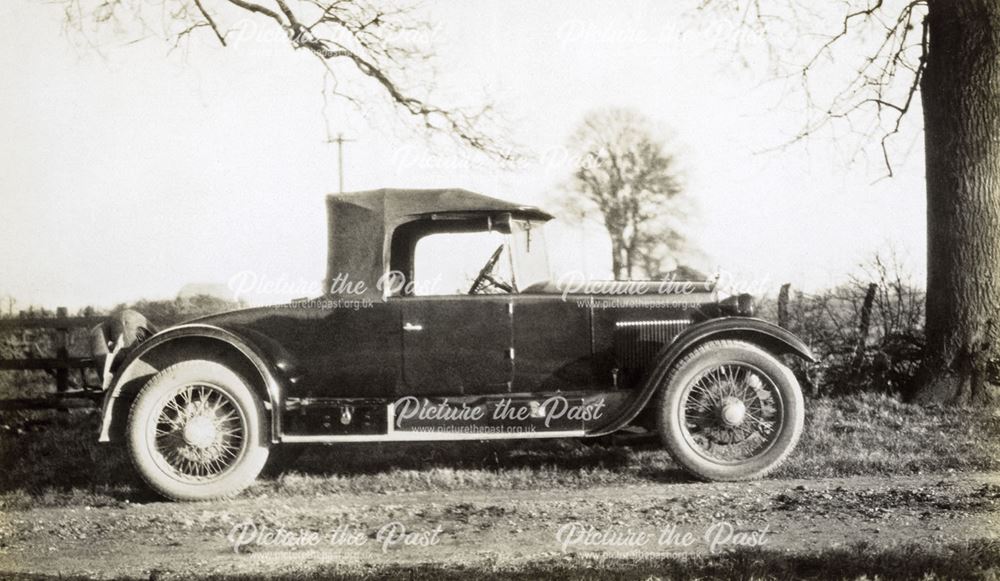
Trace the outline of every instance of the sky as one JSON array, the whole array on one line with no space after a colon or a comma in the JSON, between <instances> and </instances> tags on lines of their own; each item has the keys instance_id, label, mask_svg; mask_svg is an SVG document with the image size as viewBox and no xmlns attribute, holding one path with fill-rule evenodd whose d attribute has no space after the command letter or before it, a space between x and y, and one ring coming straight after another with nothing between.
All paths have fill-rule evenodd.
<instances>
[{"instance_id":1,"label":"sky","mask_svg":"<svg viewBox=\"0 0 1000 581\"><path fill-rule=\"evenodd\" d=\"M345 189L360 190L384 187L460 187L509 200L545 206L567 189L571 167L564 152L568 137L588 112L608 107L633 107L669 131L669 147L678 156L697 215L689 220L689 237L706 255L708 270L724 272L736 285L761 294L787 281L809 292L842 281L875 252L896 252L917 282L923 281L925 244L923 161L918 108L894 140L894 178L884 180L877 150L855 159L843 134L824 133L799 144L775 149L800 130L805 118L786 84L778 83L754 50L736 54L727 41L734 28L722 14L691 17L685 2L507 1L426 2L426 14L433 27L427 38L438 54L438 88L445 97L470 104L488 98L504 116L506 138L521 145L527 160L505 169L454 148L441 149L414 132L366 86L341 85L373 104L363 110L323 99L324 75L316 58L294 50L261 19L228 20L230 47L223 48L202 28L177 49L156 35L146 38L129 27L92 36L98 48L64 33L62 9L50 2L9 0L0 5L0 153L0 293L24 306L111 306L120 302L173 297L187 283L223 284L254 279L255 303L306 295L324 276L326 245L324 196L337 189L336 147L327 142L330 133L345 133ZM611 269L607 236L593 225L584 228L562 227L551 237L554 264L600 276Z\"/></svg>"}]
</instances>

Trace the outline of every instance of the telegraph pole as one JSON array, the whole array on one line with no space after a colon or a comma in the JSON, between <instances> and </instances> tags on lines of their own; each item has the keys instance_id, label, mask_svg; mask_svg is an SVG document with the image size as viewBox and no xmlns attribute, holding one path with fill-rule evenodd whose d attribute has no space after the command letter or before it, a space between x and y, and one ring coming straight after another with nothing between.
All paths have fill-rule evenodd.
<instances>
[{"instance_id":1,"label":"telegraph pole","mask_svg":"<svg viewBox=\"0 0 1000 581\"><path fill-rule=\"evenodd\" d=\"M328 143L337 143L338 175L339 193L344 193L343 164L343 147L344 143L354 141L353 139L345 139L342 133L338 133L336 139L328 139Z\"/></svg>"}]
</instances>

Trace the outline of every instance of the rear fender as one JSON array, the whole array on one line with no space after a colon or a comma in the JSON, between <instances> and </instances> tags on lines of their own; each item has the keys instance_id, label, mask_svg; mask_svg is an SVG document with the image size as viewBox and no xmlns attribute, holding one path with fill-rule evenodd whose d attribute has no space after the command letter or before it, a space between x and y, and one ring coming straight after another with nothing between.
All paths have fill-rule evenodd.
<instances>
[{"instance_id":1,"label":"rear fender","mask_svg":"<svg viewBox=\"0 0 1000 581\"><path fill-rule=\"evenodd\" d=\"M118 440L124 432L128 412L137 393L156 373L172 364L189 359L208 359L222 362L248 380L268 415L271 442L277 442L280 436L280 403L285 379L282 371L290 365L277 358L274 347L257 337L252 341L248 339L251 333L238 334L231 330L204 324L188 324L173 327L155 335L139 345L127 355L110 381L103 402L99 441L106 442Z\"/></svg>"}]
</instances>

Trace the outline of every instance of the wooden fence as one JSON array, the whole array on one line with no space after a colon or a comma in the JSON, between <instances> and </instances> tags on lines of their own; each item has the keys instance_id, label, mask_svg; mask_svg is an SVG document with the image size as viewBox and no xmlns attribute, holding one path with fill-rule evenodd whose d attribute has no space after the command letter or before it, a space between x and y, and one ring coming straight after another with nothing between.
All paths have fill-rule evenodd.
<instances>
[{"instance_id":1,"label":"wooden fence","mask_svg":"<svg viewBox=\"0 0 1000 581\"><path fill-rule=\"evenodd\" d=\"M858 335L854 349L853 363L856 368L862 363L870 330L871 318L874 302L879 285L873 282L868 284L860 312L858 328ZM779 326L787 329L789 325L789 306L791 283L785 283L780 288L777 300L777 322Z\"/></svg>"},{"instance_id":2,"label":"wooden fence","mask_svg":"<svg viewBox=\"0 0 1000 581\"><path fill-rule=\"evenodd\" d=\"M101 316L68 317L66 307L58 307L55 317L37 317L21 316L14 318L0 318L0 333L7 331L19 331L29 329L50 329L55 331L55 357L27 357L8 359L0 358L0 371L19 370L42 370L50 372L54 377L56 385L56 395L71 395L78 398L86 398L92 395L85 392L67 393L69 389L69 375L71 370L87 369L93 366L93 360L89 357L69 357L69 338L71 329L94 327L106 319ZM78 407L67 402L61 403L51 399L13 399L0 401L0 409L24 409L54 407Z\"/></svg>"}]
</instances>

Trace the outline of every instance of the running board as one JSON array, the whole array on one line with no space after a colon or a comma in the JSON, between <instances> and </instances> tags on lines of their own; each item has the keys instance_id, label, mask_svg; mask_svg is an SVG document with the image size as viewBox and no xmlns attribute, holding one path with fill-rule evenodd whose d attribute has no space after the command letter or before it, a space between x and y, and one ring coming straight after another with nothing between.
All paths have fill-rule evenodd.
<instances>
[{"instance_id":1,"label":"running board","mask_svg":"<svg viewBox=\"0 0 1000 581\"><path fill-rule=\"evenodd\" d=\"M440 432L428 431L415 432L395 431L385 434L329 435L281 435L281 443L340 443L365 442L441 441L523 439L570 438L584 437L586 434L584 430L567 431L533 432L511 432L507 433L489 432L474 433L441 431Z\"/></svg>"},{"instance_id":2,"label":"running board","mask_svg":"<svg viewBox=\"0 0 1000 581\"><path fill-rule=\"evenodd\" d=\"M421 406L429 406L432 412L439 406L449 405L463 413L471 411L467 417L414 417L418 410L407 407L399 408L395 402L382 403L378 400L344 399L290 399L285 406L289 416L281 424L292 427L297 417L307 417L306 409L314 409L311 425L304 422L279 436L279 443L413 442L580 438L588 435L586 421L591 417L574 417L568 410L595 415L606 406L605 399L618 400L625 398L623 393L557 393L553 394L506 394L494 396L474 396L451 398L423 398ZM359 429L348 431L360 416L364 419ZM411 406L410 398L406 398L405 405Z\"/></svg>"}]
</instances>

